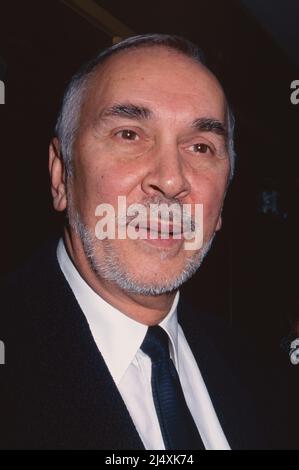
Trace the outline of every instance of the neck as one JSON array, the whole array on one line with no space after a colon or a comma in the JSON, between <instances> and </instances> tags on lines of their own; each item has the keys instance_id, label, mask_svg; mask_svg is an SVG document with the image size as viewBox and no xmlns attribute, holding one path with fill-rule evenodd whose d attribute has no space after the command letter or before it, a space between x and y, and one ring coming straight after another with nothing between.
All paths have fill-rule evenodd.
<instances>
[{"instance_id":1,"label":"neck","mask_svg":"<svg viewBox=\"0 0 299 470\"><path fill-rule=\"evenodd\" d=\"M87 259L79 236L71 229L64 228L64 242L68 253L74 265L82 277L92 289L106 301L121 312L138 322L150 326L158 324L166 317L172 306L176 292L164 294L157 296L146 296L124 291L114 282L107 281L94 272Z\"/></svg>"}]
</instances>

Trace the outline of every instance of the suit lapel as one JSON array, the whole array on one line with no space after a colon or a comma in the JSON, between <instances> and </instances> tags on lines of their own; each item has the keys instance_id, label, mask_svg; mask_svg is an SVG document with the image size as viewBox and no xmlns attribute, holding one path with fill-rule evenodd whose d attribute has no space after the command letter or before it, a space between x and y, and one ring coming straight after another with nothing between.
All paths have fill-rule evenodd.
<instances>
[{"instance_id":1,"label":"suit lapel","mask_svg":"<svg viewBox=\"0 0 299 470\"><path fill-rule=\"evenodd\" d=\"M178 312L179 320L191 349L194 355L205 383L218 418L229 444L232 449L248 449L252 445L250 442L250 436L255 436L257 424L254 419L255 411L250 417L250 408L251 398L246 388L239 383L238 376L233 369L233 365L225 355L217 343L217 334L215 338L210 324L208 328L204 320L183 301L179 303Z\"/></svg>"},{"instance_id":2,"label":"suit lapel","mask_svg":"<svg viewBox=\"0 0 299 470\"><path fill-rule=\"evenodd\" d=\"M44 354L43 361L45 373L45 380L54 384L49 395L49 401L55 399L60 410L58 419L61 423L61 427L67 427L68 437L63 444L64 447L74 446L92 449L145 449L123 400L101 355L95 343L86 319L74 295L66 281L59 267L56 256L56 243L52 248L52 253L48 253L47 257L39 262L46 273L47 285L40 274L36 288L38 295L35 326L36 330L36 335L40 340L39 350ZM43 295L52 301L43 302L44 307L42 316L40 312L40 299ZM59 382L59 395L56 386ZM47 415L48 420L55 419Z\"/></svg>"}]
</instances>

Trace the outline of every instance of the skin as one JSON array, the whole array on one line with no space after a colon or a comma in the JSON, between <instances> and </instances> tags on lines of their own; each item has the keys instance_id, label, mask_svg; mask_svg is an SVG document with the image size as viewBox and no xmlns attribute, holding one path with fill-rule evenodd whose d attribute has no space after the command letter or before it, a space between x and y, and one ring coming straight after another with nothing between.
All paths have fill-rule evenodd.
<instances>
[{"instance_id":1,"label":"skin","mask_svg":"<svg viewBox=\"0 0 299 470\"><path fill-rule=\"evenodd\" d=\"M202 132L190 127L196 118L207 117L226 123L226 100L220 84L206 68L181 54L163 47L153 47L122 52L108 59L90 79L81 114L79 130L74 144L73 161L73 177L67 182L58 139L53 140L50 146L49 164L54 208L59 211L64 211L68 205L66 184L70 185L74 205L84 223L93 231L98 220L94 214L96 206L103 202L117 207L117 195L125 195L128 204L141 203L151 198L160 197L167 201L175 200L189 204L202 203L204 207L204 243L221 227L221 211L228 183L229 161L224 137L213 132ZM108 302L136 321L149 325L157 324L165 317L171 307L176 292L155 296L143 296L126 292L113 283L105 281L93 272L85 256L80 238L70 226L64 228L64 240L71 259L87 283ZM111 240L122 262L134 277L148 283L158 283L181 272L186 263L186 259L195 254L183 248L183 243L176 243L169 246L152 245L145 240ZM151 119L132 119L114 116L105 116L104 110L118 103L130 103L149 109L152 113ZM99 258L103 252L102 242L97 241L97 251Z\"/></svg>"}]
</instances>

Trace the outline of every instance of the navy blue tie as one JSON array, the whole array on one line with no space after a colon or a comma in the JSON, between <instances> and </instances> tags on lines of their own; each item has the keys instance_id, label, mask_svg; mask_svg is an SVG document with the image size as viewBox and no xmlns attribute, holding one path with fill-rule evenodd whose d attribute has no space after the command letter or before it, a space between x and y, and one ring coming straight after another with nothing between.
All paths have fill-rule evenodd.
<instances>
[{"instance_id":1,"label":"navy blue tie","mask_svg":"<svg viewBox=\"0 0 299 470\"><path fill-rule=\"evenodd\" d=\"M168 450L195 450L199 449L203 450L204 446L191 414L186 403L177 372L169 353L168 336L166 332L159 326L151 326L148 330L144 340L141 346L142 351L151 358L152 366L151 383L154 402L165 447Z\"/></svg>"}]
</instances>

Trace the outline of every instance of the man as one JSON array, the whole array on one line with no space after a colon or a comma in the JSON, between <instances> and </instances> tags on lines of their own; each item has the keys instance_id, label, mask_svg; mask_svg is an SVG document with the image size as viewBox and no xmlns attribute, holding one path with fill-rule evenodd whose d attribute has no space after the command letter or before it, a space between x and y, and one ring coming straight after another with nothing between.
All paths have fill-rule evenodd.
<instances>
[{"instance_id":1,"label":"man","mask_svg":"<svg viewBox=\"0 0 299 470\"><path fill-rule=\"evenodd\" d=\"M203 63L198 49L186 40L166 35L145 35L126 40L100 54L74 77L67 89L56 127L56 135L50 146L49 166L54 209L67 212L68 218L61 241L49 244L24 267L5 282L2 298L6 298L1 337L6 347L6 361L1 370L3 380L1 410L5 425L1 436L3 448L156 449L245 449L270 447L270 434L259 407L266 406L261 390L256 394L254 390L260 384L239 344L231 344L222 324L189 308L179 297L179 287L195 273L207 252L216 231L221 228L221 213L225 195L233 170L234 157L232 141L233 122L222 87ZM176 224L173 216L167 238L163 238L165 226L162 216L153 232L148 219L140 229L145 237L103 237L99 225L102 204L116 209L114 222L122 222L125 229L132 220L132 214L119 215L118 196L126 197L127 207L137 203L148 211L152 206L189 205L193 210ZM203 242L189 250L183 227L187 219L192 222L194 237L200 224ZM202 226L195 216L195 205L203 205Z\"/></svg>"}]
</instances>

